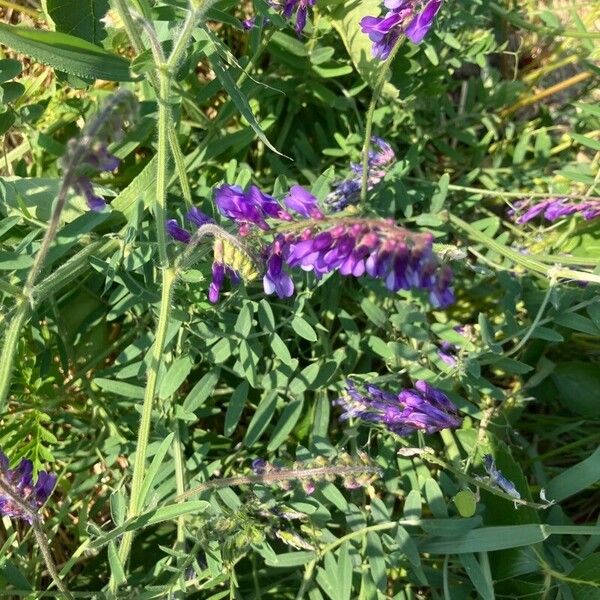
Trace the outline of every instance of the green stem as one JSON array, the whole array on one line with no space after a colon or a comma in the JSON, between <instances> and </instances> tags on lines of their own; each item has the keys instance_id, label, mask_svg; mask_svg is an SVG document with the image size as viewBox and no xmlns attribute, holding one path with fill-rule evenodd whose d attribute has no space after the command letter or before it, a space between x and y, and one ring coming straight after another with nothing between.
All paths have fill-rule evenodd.
<instances>
[{"instance_id":1,"label":"green stem","mask_svg":"<svg viewBox=\"0 0 600 600\"><path fill-rule=\"evenodd\" d=\"M539 324L542 318L551 295L554 289L555 282L551 281L543 300L534 320L524 336L511 350L505 353L506 357L516 354L527 342Z\"/></svg>"},{"instance_id":2,"label":"green stem","mask_svg":"<svg viewBox=\"0 0 600 600\"><path fill-rule=\"evenodd\" d=\"M362 153L362 176L360 202L364 203L366 199L368 184L369 153L372 134L374 113L380 96L388 76L390 67L398 51L404 42L405 38L401 37L383 63L381 67L374 86L371 100L366 117L365 126L365 136Z\"/></svg>"},{"instance_id":3,"label":"green stem","mask_svg":"<svg viewBox=\"0 0 600 600\"><path fill-rule=\"evenodd\" d=\"M166 220L166 195L168 159L167 153L169 120L169 106L168 101L170 82L170 76L167 68L161 65L160 74L158 124L158 147L157 158L156 191L154 206L154 214L160 267L164 269L168 267L167 245L165 224Z\"/></svg>"},{"instance_id":4,"label":"green stem","mask_svg":"<svg viewBox=\"0 0 600 600\"><path fill-rule=\"evenodd\" d=\"M146 468L146 460L150 431L152 410L156 393L158 374L161 363L165 345L166 334L169 321L173 286L177 276L172 269L163 269L162 288L159 315L145 391L141 414L133 471L128 514L128 518L134 518L141 513L143 500L140 496ZM121 562L124 566L129 556L133 537L133 532L126 532L123 536L119 549L119 557ZM117 587L116 580L111 576L110 591L115 592Z\"/></svg>"},{"instance_id":5,"label":"green stem","mask_svg":"<svg viewBox=\"0 0 600 600\"><path fill-rule=\"evenodd\" d=\"M493 251L534 272L549 277L571 279L577 281L582 281L600 283L600 276L592 273L570 269L552 265L550 266L542 264L533 258L522 254L509 248L483 233L453 214L449 214L448 218L451 223L466 232L470 238L483 244Z\"/></svg>"},{"instance_id":6,"label":"green stem","mask_svg":"<svg viewBox=\"0 0 600 600\"><path fill-rule=\"evenodd\" d=\"M53 559L46 536L37 518L34 518L32 522L32 527L34 534L48 571L57 587L68 600L73 600L73 596L63 582L59 574Z\"/></svg>"},{"instance_id":7,"label":"green stem","mask_svg":"<svg viewBox=\"0 0 600 600\"><path fill-rule=\"evenodd\" d=\"M25 323L29 314L29 306L26 298L23 296L18 300L16 310L4 334L4 342L0 356L0 412L3 412L6 401L9 393L12 376L13 363L21 333L21 330Z\"/></svg>"}]
</instances>

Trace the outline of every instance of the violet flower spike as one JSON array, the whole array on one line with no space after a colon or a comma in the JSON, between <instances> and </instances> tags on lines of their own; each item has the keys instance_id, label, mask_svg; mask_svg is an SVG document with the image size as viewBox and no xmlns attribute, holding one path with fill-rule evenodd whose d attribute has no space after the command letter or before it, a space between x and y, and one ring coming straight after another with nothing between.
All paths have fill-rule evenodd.
<instances>
[{"instance_id":1,"label":"violet flower spike","mask_svg":"<svg viewBox=\"0 0 600 600\"><path fill-rule=\"evenodd\" d=\"M431 28L435 18L440 9L442 4L442 0L430 0L422 11L422 12L416 15L406 28L405 35L415 44L420 44Z\"/></svg>"},{"instance_id":2,"label":"violet flower spike","mask_svg":"<svg viewBox=\"0 0 600 600\"><path fill-rule=\"evenodd\" d=\"M450 428L460 427L461 421L456 407L443 392L422 381L417 381L414 388L402 391L398 394L391 393L371 384L364 385L365 393L361 392L352 381L348 379L345 394L334 403L345 409L340 419L357 418L370 423L382 424L397 435L404 436L419 430L429 434Z\"/></svg>"},{"instance_id":3,"label":"violet flower spike","mask_svg":"<svg viewBox=\"0 0 600 600\"><path fill-rule=\"evenodd\" d=\"M553 222L563 217L575 214L579 214L586 220L591 220L600 217L600 200L593 199L579 203L571 203L565 198L557 197L543 200L530 206L526 200L519 201L514 204L514 208L508 211L509 216L514 217L518 215L520 211L526 209L524 213L517 217L517 223L522 224L526 223L539 216L543 216L548 221Z\"/></svg>"},{"instance_id":4,"label":"violet flower spike","mask_svg":"<svg viewBox=\"0 0 600 600\"><path fill-rule=\"evenodd\" d=\"M336 270L342 275L357 277L367 275L384 281L387 288L392 292L416 288L429 291L429 301L436 307L452 304L454 297L451 286L452 272L449 266L441 265L432 248L433 237L427 233L412 233L387 221L372 221L357 219L344 221L322 231L309 227L300 233L280 234L272 244L265 249L262 256L267 264L272 255L280 255L288 267L314 272L317 278ZM274 284L267 284L265 290L278 292ZM282 277L278 261L275 272L278 277Z\"/></svg>"},{"instance_id":5,"label":"violet flower spike","mask_svg":"<svg viewBox=\"0 0 600 600\"><path fill-rule=\"evenodd\" d=\"M38 510L45 504L55 487L57 478L54 473L39 471L35 485L33 481L33 465L30 460L22 459L15 469L9 469L9 461L5 454L0 451L0 480L2 484L0 488L0 514L11 517L21 519L31 524L36 517ZM20 502L16 502L15 498L19 498ZM6 490L10 490L10 495Z\"/></svg>"}]
</instances>

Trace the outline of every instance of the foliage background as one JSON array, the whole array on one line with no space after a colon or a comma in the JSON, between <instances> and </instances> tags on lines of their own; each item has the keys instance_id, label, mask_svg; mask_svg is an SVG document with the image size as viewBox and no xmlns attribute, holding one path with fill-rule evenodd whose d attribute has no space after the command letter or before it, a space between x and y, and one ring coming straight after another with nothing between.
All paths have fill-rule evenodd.
<instances>
[{"instance_id":1,"label":"foliage background","mask_svg":"<svg viewBox=\"0 0 600 600\"><path fill-rule=\"evenodd\" d=\"M178 488L176 454L183 451L186 489L214 477L247 473L254 458L280 459L284 464L365 451L383 472L362 490L346 491L340 480L321 482L311 496L296 484L289 492L268 485L234 486L204 492L194 510L178 518L163 508L155 522L138 524L124 597L273 598L600 598L599 512L600 320L597 286L558 276L554 264L598 274L600 243L598 222L569 219L552 226L538 222L516 227L505 214L516 199L571 194L598 195L599 132L597 6L494 3L474 1L445 4L433 31L421 46L402 46L375 114L375 130L393 145L399 159L369 201L364 213L392 218L410 228L431 230L454 269L457 303L448 310L432 310L418 293L389 294L372 281L302 276L299 294L287 302L265 298L259 285L239 288L214 307L205 300L211 261L199 262L177 283L149 445L154 475L145 510L172 505ZM135 91L141 116L124 140L111 149L123 162L117 173L96 180L111 201L111 213L89 214L82 198L72 198L49 259L47 283L20 340L10 403L2 418L0 445L13 461L23 456L60 474L58 486L44 513L55 558L70 589L88 598L99 594L119 565L110 531L124 523L130 472L160 290L151 211L156 167L156 96L146 81L131 81L126 59L137 77L153 68L149 51L136 57L117 18L108 28L99 19L110 6L103 0L88 3L48 1L3 3L0 36L6 59L0 63L3 144L0 219L0 282L3 328L38 247L60 181L59 161L67 143L119 85ZM256 183L279 196L294 181L310 187L320 199L358 157L376 68L357 21L378 10L376 1L319 0L311 24L299 39L286 21L269 13L273 24L243 33L239 21L253 12L251 4L222 0L212 5L207 28L198 28L176 75L171 97L193 203L214 216L211 188L221 182ZM461 430L400 441L384 431L339 422L332 404L349 374L396 390L421 377L446 390L465 416ZM27 528L4 517L0 534L0 581L4 596L30 597L52 585ZM483 490L468 518L453 500L466 482L474 492L484 452L491 452L526 501L539 502L541 489L554 504L545 510L523 507ZM151 22L168 50L185 15L185 1L132 2ZM58 31L98 46L58 46L58 38L22 39L15 24ZM185 213L185 195L172 169L167 208L171 217ZM433 446L444 466L397 454L403 446ZM458 366L450 368L436 353L443 340L460 345ZM68 260L86 247L94 251L75 269ZM287 509L303 515L290 521L281 516ZM468 325L468 336L456 335L456 325ZM257 14L266 14L266 2L255 1Z\"/></svg>"}]
</instances>

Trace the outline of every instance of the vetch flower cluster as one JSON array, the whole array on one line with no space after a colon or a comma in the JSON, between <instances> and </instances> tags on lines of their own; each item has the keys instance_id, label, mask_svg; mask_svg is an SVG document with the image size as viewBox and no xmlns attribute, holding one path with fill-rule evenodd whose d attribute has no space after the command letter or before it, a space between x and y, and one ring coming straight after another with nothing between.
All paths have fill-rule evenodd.
<instances>
[{"instance_id":1,"label":"vetch flower cluster","mask_svg":"<svg viewBox=\"0 0 600 600\"><path fill-rule=\"evenodd\" d=\"M294 292L293 283L282 265L314 272L317 277L336 271L345 276L361 277L366 275L383 281L390 291L409 290L414 288L428 290L430 302L437 307L449 305L455 300L451 284L453 271L447 266L441 265L433 250L433 236L428 233L414 233L395 225L393 221L345 218L336 220L327 228L317 225L310 225L298 233L278 234L273 242L263 252L267 269L263 282L266 293L276 293L281 297L288 297Z\"/></svg>"},{"instance_id":2,"label":"vetch flower cluster","mask_svg":"<svg viewBox=\"0 0 600 600\"><path fill-rule=\"evenodd\" d=\"M405 436L419 430L429 434L450 428L458 428L461 423L457 408L443 392L420 380L416 382L414 388L402 390L399 394L393 394L371 384L364 385L364 392L358 389L353 380L347 380L345 394L333 403L344 409L341 420L356 418L373 423L381 424L397 435Z\"/></svg>"},{"instance_id":3,"label":"vetch flower cluster","mask_svg":"<svg viewBox=\"0 0 600 600\"><path fill-rule=\"evenodd\" d=\"M226 274L236 283L241 278L247 281L254 279L263 266L263 286L266 294L275 294L282 298L291 297L295 288L288 269L300 268L305 271L313 271L318 278L337 270L341 275L357 277L367 276L382 280L390 291L420 289L428 291L430 301L436 308L453 303L452 272L449 266L441 264L433 249L433 236L428 233L413 233L397 226L391 220L350 218L326 219L315 197L301 186L293 185L283 201L285 208L274 198L252 184L246 191L239 186L226 184L215 189L215 203L220 213L238 224L241 240L234 243L233 237L222 231L227 240L215 244L215 259L209 297L212 303L217 301ZM166 225L169 235L180 242L189 243L192 235L171 219ZM266 245L260 236L249 236L257 230L268 233L274 231L268 219L277 219L279 232L274 232L274 239ZM388 162L390 150L383 146L372 158L373 170ZM187 219L200 227L210 219L196 209L187 215Z\"/></svg>"},{"instance_id":4,"label":"vetch flower cluster","mask_svg":"<svg viewBox=\"0 0 600 600\"><path fill-rule=\"evenodd\" d=\"M47 500L51 494L56 484L56 474L40 471L34 485L33 478L33 465L30 460L22 459L15 469L9 469L9 461L6 455L0 451L0 514L11 517L21 519L30 523L35 519L39 509Z\"/></svg>"},{"instance_id":5,"label":"vetch flower cluster","mask_svg":"<svg viewBox=\"0 0 600 600\"><path fill-rule=\"evenodd\" d=\"M326 198L326 202L331 211L335 212L340 211L350 205L357 204L360 200L362 181L362 164L350 164L351 174L348 178L334 184L331 191ZM367 178L367 190L371 191L384 177L388 169L395 161L396 157L393 148L384 139L374 136L371 140L372 146L369 151Z\"/></svg>"},{"instance_id":6,"label":"vetch flower cluster","mask_svg":"<svg viewBox=\"0 0 600 600\"><path fill-rule=\"evenodd\" d=\"M423 7L418 0L384 0L384 5L388 10L386 14L381 17L368 16L363 18L360 23L363 32L367 34L373 43L372 50L373 56L381 60L386 60L402 35L404 35L415 44L419 44L429 31L442 4L442 0L429 0Z\"/></svg>"},{"instance_id":7,"label":"vetch flower cluster","mask_svg":"<svg viewBox=\"0 0 600 600\"><path fill-rule=\"evenodd\" d=\"M592 220L600 217L600 199L592 199L578 203L574 203L565 198L557 197L555 198L549 198L537 203L530 205L529 200L524 200L516 202L511 210L509 210L509 215L513 217L517 217L516 222L520 224L526 223L539 216L543 216L548 221L553 222L563 217L578 213L586 220ZM522 210L526 211L520 214Z\"/></svg>"}]
</instances>

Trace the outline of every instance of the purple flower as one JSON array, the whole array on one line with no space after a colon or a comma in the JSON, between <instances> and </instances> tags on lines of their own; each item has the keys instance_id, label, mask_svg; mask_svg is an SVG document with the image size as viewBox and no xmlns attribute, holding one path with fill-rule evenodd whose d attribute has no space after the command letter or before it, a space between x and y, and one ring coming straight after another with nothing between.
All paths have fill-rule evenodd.
<instances>
[{"instance_id":1,"label":"purple flower","mask_svg":"<svg viewBox=\"0 0 600 600\"><path fill-rule=\"evenodd\" d=\"M377 220L348 219L322 231L315 227L308 227L299 234L291 233L279 235L273 244L266 248L264 254L267 264L272 255L280 255L289 268L298 267L306 271L313 271L317 277L336 270L343 275L358 277L366 275L383 280L390 291L406 290L415 288L428 290L431 304L437 307L451 304L454 298L451 287L452 271L448 266L441 266L432 248L433 237L427 233L413 233L398 227L390 220ZM275 264L279 278L285 271L278 271L279 262ZM270 284L268 289L277 292L277 287Z\"/></svg>"},{"instance_id":2,"label":"purple flower","mask_svg":"<svg viewBox=\"0 0 600 600\"><path fill-rule=\"evenodd\" d=\"M373 43L372 50L373 57L383 60L387 58L398 41L402 33L402 24L405 18L404 9L398 9L398 12L393 10L383 17L373 17L369 16L365 17L360 21L360 25L363 32L367 34Z\"/></svg>"},{"instance_id":3,"label":"purple flower","mask_svg":"<svg viewBox=\"0 0 600 600\"><path fill-rule=\"evenodd\" d=\"M515 484L504 476L502 472L497 468L494 459L490 454L486 454L483 458L484 467L492 483L509 495L517 499L521 498L520 494L517 490Z\"/></svg>"},{"instance_id":4,"label":"purple flower","mask_svg":"<svg viewBox=\"0 0 600 600\"><path fill-rule=\"evenodd\" d=\"M241 224L249 223L254 224L266 231L270 229L265 220L263 212L259 206L248 196L240 186L225 184L215 190L215 202L219 211L222 215L235 221Z\"/></svg>"},{"instance_id":5,"label":"purple flower","mask_svg":"<svg viewBox=\"0 0 600 600\"><path fill-rule=\"evenodd\" d=\"M183 228L179 226L178 222L174 218L166 221L166 230L169 236L173 239L180 242L185 243L189 243L191 239L191 235L188 231Z\"/></svg>"},{"instance_id":6,"label":"purple flower","mask_svg":"<svg viewBox=\"0 0 600 600\"><path fill-rule=\"evenodd\" d=\"M419 44L424 38L429 31L437 14L441 8L442 0L430 0L425 7L422 12L416 15L406 28L405 35L415 44Z\"/></svg>"},{"instance_id":7,"label":"purple flower","mask_svg":"<svg viewBox=\"0 0 600 600\"><path fill-rule=\"evenodd\" d=\"M0 514L24 520L30 523L36 518L39 508L47 501L55 486L57 478L55 474L43 471L39 472L35 485L33 481L33 465L30 460L22 459L15 469L9 469L9 460L0 450Z\"/></svg>"},{"instance_id":8,"label":"purple flower","mask_svg":"<svg viewBox=\"0 0 600 600\"><path fill-rule=\"evenodd\" d=\"M528 201L523 200L515 203L514 208L509 211L509 215L513 217L517 215L524 209L526 209L524 213L517 217L517 223L522 224L526 223L541 215L547 220L553 222L563 217L577 213L587 220L591 220L600 216L600 200L593 199L579 203L571 203L565 198L556 197L558 198L548 198L530 206Z\"/></svg>"},{"instance_id":9,"label":"purple flower","mask_svg":"<svg viewBox=\"0 0 600 600\"><path fill-rule=\"evenodd\" d=\"M348 379L345 394L334 403L345 409L340 419L357 418L367 422L383 424L391 431L402 436L408 435L418 430L430 434L449 428L458 428L461 423L457 408L442 391L431 386L424 381L417 381L414 388L402 391L398 394L391 393L371 384L364 386L364 392L360 391L352 381Z\"/></svg>"},{"instance_id":10,"label":"purple flower","mask_svg":"<svg viewBox=\"0 0 600 600\"><path fill-rule=\"evenodd\" d=\"M283 268L283 253L286 248L285 241L283 236L278 236L271 245L266 260L266 272L263 278L263 285L265 293L269 295L275 293L281 298L286 298L291 296L294 291L294 285L290 276Z\"/></svg>"},{"instance_id":11,"label":"purple flower","mask_svg":"<svg viewBox=\"0 0 600 600\"><path fill-rule=\"evenodd\" d=\"M255 26L256 22L256 16L249 18L242 21L242 25L243 29L247 31L251 29Z\"/></svg>"},{"instance_id":12,"label":"purple flower","mask_svg":"<svg viewBox=\"0 0 600 600\"><path fill-rule=\"evenodd\" d=\"M101 212L105 209L107 205L104 199L96 194L95 194L92 183L89 178L80 175L73 184L73 189L78 193L85 197L88 207L94 212Z\"/></svg>"},{"instance_id":13,"label":"purple flower","mask_svg":"<svg viewBox=\"0 0 600 600\"><path fill-rule=\"evenodd\" d=\"M285 211L273 197L264 193L256 186L252 185L246 193L240 186L225 184L215 190L215 201L221 214L237 222L240 226L240 235L248 235L250 225L255 225L267 232L270 228L265 219L269 217L285 221L293 220L290 214Z\"/></svg>"},{"instance_id":14,"label":"purple flower","mask_svg":"<svg viewBox=\"0 0 600 600\"><path fill-rule=\"evenodd\" d=\"M289 192L284 201L285 206L289 209L306 218L310 218L319 220L325 218L318 206L317 200L312 194L298 184L291 187Z\"/></svg>"},{"instance_id":15,"label":"purple flower","mask_svg":"<svg viewBox=\"0 0 600 600\"><path fill-rule=\"evenodd\" d=\"M307 18L308 6L315 6L315 0L268 0L270 5L277 10L281 11L284 17L291 18L295 11L296 14L296 22L295 29L297 34L300 35L304 29L306 24Z\"/></svg>"},{"instance_id":16,"label":"purple flower","mask_svg":"<svg viewBox=\"0 0 600 600\"><path fill-rule=\"evenodd\" d=\"M192 236L187 230L181 227L175 219L166 220L166 231L171 238L175 240L186 244L190 242ZM214 223L214 220L196 207L192 207L186 214L186 219L198 227L210 223Z\"/></svg>"},{"instance_id":17,"label":"purple flower","mask_svg":"<svg viewBox=\"0 0 600 600\"><path fill-rule=\"evenodd\" d=\"M214 304L218 302L226 274L231 281L232 285L238 285L240 281L239 275L228 263L228 255L231 247L226 245L222 239L216 239L214 245L213 250L212 279L209 285L208 298L210 302Z\"/></svg>"},{"instance_id":18,"label":"purple flower","mask_svg":"<svg viewBox=\"0 0 600 600\"><path fill-rule=\"evenodd\" d=\"M214 220L209 216L196 207L192 207L186 214L186 219L194 224L198 227L200 227L206 224L214 223Z\"/></svg>"},{"instance_id":19,"label":"purple flower","mask_svg":"<svg viewBox=\"0 0 600 600\"><path fill-rule=\"evenodd\" d=\"M415 5L415 0L385 0L384 4L388 11L384 16L380 17L367 16L362 19L360 23L363 32L367 34L373 43L372 52L373 56L382 60L386 60L402 34L418 45L424 38L430 29L437 14L442 4L442 0L430 0L420 12L416 12Z\"/></svg>"}]
</instances>

